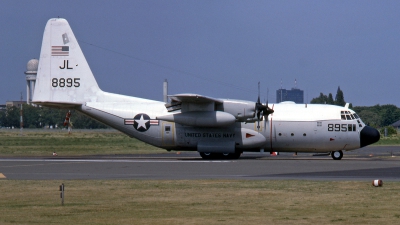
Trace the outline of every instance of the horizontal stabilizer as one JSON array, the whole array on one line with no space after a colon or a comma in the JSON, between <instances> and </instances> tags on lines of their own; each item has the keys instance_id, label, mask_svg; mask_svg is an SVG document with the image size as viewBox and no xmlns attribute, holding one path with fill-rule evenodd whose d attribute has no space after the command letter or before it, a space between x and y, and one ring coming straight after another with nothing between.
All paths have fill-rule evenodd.
<instances>
[{"instance_id":1,"label":"horizontal stabilizer","mask_svg":"<svg viewBox=\"0 0 400 225\"><path fill-rule=\"evenodd\" d=\"M35 101L36 102L31 102L34 104L44 106L55 108L69 108L69 109L78 107L82 105L81 103L62 102L48 102L50 101L45 102Z\"/></svg>"}]
</instances>

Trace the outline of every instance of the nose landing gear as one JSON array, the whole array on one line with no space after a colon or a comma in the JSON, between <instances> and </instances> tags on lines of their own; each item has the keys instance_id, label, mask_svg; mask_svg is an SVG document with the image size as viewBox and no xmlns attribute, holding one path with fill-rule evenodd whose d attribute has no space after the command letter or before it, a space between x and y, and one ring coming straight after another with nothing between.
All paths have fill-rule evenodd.
<instances>
[{"instance_id":1,"label":"nose landing gear","mask_svg":"<svg viewBox=\"0 0 400 225\"><path fill-rule=\"evenodd\" d=\"M342 150L338 150L340 151L335 151L331 152L331 157L335 160L341 160L343 156L343 154Z\"/></svg>"}]
</instances>

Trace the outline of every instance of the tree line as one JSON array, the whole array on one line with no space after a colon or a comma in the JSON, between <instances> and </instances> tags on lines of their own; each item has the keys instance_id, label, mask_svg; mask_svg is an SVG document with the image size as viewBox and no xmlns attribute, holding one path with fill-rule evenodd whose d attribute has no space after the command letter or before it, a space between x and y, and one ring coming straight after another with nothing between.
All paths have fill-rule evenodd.
<instances>
[{"instance_id":1,"label":"tree line","mask_svg":"<svg viewBox=\"0 0 400 225\"><path fill-rule=\"evenodd\" d=\"M37 107L25 104L23 106L23 128L43 128L47 127L60 128L64 128L63 124L68 110L64 109L60 109L44 107ZM74 128L87 129L92 129L107 128L109 127L82 114L75 110L71 110L71 121ZM0 111L0 127L9 127L20 128L20 108L14 106L8 107L4 111Z\"/></svg>"},{"instance_id":2,"label":"tree line","mask_svg":"<svg viewBox=\"0 0 400 225\"><path fill-rule=\"evenodd\" d=\"M354 110L361 118L364 123L372 127L379 128L389 126L399 120L400 120L400 110L397 106L390 104L385 105L365 106L357 106L353 107L352 104L349 104L349 108ZM341 90L339 86L334 100L333 95L330 93L327 95L320 93L320 96L312 99L310 103L313 104L329 104L334 105L345 106L346 102L344 98L344 94L342 90Z\"/></svg>"},{"instance_id":3,"label":"tree line","mask_svg":"<svg viewBox=\"0 0 400 225\"><path fill-rule=\"evenodd\" d=\"M322 93L320 93L320 96L312 99L310 103L313 104L327 104L334 105L345 106L346 103L344 99L344 95L342 89L341 91L340 87L339 85L336 95L334 100L333 97L332 93L327 94L329 95L325 95ZM351 106L350 107L351 109Z\"/></svg>"},{"instance_id":4,"label":"tree line","mask_svg":"<svg viewBox=\"0 0 400 225\"><path fill-rule=\"evenodd\" d=\"M25 104L23 106L23 128L35 128L54 127L62 128L66 114L69 110L44 107L37 107ZM353 109L361 118L364 123L372 127L379 128L388 126L399 120L400 120L400 110L397 106L389 104L387 105L363 106L358 106L354 107L350 104L349 108ZM71 110L71 120L74 128L91 129L107 128L109 127L74 110ZM20 128L20 109L14 106L12 107L7 107L5 111L0 111L0 127L9 127ZM313 104L327 104L343 106L346 104L343 92L339 86L334 100L331 92L327 95L320 93L320 96L312 99L310 103Z\"/></svg>"}]
</instances>

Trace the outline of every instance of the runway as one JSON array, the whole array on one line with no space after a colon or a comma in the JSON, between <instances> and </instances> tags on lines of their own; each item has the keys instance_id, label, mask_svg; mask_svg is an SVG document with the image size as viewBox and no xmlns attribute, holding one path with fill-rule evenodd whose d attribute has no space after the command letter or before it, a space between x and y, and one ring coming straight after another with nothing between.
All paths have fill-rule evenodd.
<instances>
[{"instance_id":1,"label":"runway","mask_svg":"<svg viewBox=\"0 0 400 225\"><path fill-rule=\"evenodd\" d=\"M60 180L83 179L133 179L174 180L211 179L240 179L257 180L280 179L329 180L369 180L380 179L386 181L400 181L400 152L399 147L367 147L364 151L346 152L342 160L333 160L328 156L312 156L312 154L299 154L295 156L291 153L283 153L278 156L271 156L265 153L246 153L238 160L202 160L196 152L178 154L174 153L166 154L115 156L66 157L30 158L0 158L0 179L21 180Z\"/></svg>"}]
</instances>

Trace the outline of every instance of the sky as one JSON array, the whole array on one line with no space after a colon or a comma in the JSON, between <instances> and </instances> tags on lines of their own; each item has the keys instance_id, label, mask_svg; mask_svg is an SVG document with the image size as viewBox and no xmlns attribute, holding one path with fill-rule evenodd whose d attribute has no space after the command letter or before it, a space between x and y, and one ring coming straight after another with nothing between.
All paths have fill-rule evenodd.
<instances>
[{"instance_id":1,"label":"sky","mask_svg":"<svg viewBox=\"0 0 400 225\"><path fill-rule=\"evenodd\" d=\"M357 106L367 106L393 104L400 107L400 40L400 1L339 0L335 1L315 0L260 1L216 0L178 0L114 1L54 0L28 1L0 1L0 105L10 100L20 100L21 93L26 101L26 83L25 74L27 62L33 58L39 58L44 27L50 18L58 17L67 19L100 87L104 91L162 101L163 80L168 79L169 94L194 93L213 97L257 101L257 85L260 81L262 101L276 102L276 92L279 88L290 89L295 87L304 90L304 99L307 103L321 93L335 95L339 85L344 94L345 101Z\"/></svg>"}]
</instances>

